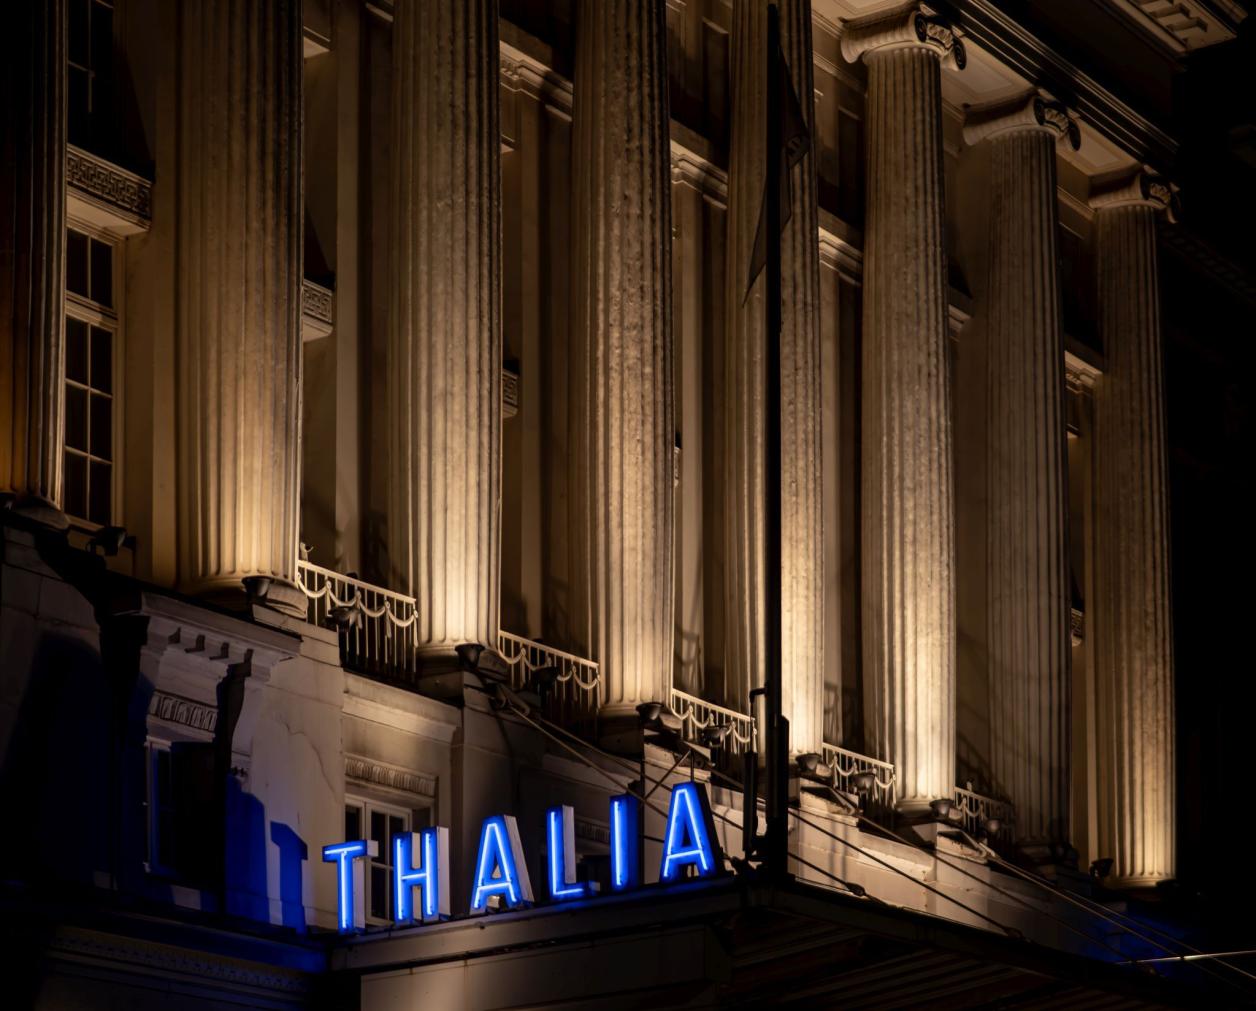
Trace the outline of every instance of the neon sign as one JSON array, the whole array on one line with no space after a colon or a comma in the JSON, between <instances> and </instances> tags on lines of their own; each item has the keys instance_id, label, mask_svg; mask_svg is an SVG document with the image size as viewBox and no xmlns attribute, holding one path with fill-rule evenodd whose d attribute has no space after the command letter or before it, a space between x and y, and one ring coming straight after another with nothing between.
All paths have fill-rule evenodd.
<instances>
[{"instance_id":1,"label":"neon sign","mask_svg":"<svg viewBox=\"0 0 1256 1011\"><path fill-rule=\"evenodd\" d=\"M399 927L450 918L449 857L449 830L443 826L394 836L392 856L393 917ZM469 914L478 916L492 909L518 909L532 905L535 900L516 819L508 815L494 815L483 821L475 860ZM719 873L723 865L705 786L685 781L673 787L664 831L659 881L665 885L683 880L688 873L705 878ZM590 898L600 890L596 882L577 880L573 807L563 805L547 809L545 821L546 855L545 866L549 900L557 903ZM336 864L338 928L342 934L365 929L365 860L380 855L374 840L351 840L323 847L323 861ZM619 894L642 885L641 835L642 831L641 801L631 794L610 797L610 890Z\"/></svg>"}]
</instances>

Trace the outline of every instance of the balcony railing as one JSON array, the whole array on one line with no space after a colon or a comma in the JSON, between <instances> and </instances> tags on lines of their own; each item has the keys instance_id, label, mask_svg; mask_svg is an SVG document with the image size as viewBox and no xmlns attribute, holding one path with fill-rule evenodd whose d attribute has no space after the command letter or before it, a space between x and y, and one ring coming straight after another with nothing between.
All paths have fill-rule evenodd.
<instances>
[{"instance_id":1,"label":"balcony railing","mask_svg":"<svg viewBox=\"0 0 1256 1011\"><path fill-rule=\"evenodd\" d=\"M892 810L896 802L896 770L893 764L869 757L825 742L822 746L822 757L825 764L831 769L835 788L848 794L866 797L870 808Z\"/></svg>"},{"instance_id":2,"label":"balcony railing","mask_svg":"<svg viewBox=\"0 0 1256 1011\"><path fill-rule=\"evenodd\" d=\"M342 662L362 673L395 678L413 669L417 637L415 599L301 560L297 564L297 581L309 601L308 621L315 625L337 628L340 636Z\"/></svg>"},{"instance_id":3,"label":"balcony railing","mask_svg":"<svg viewBox=\"0 0 1256 1011\"><path fill-rule=\"evenodd\" d=\"M998 843L1011 841L1014 822L1014 809L1012 805L983 795L973 791L971 782L964 787L955 789L954 802L951 812L951 818L963 827L965 831L974 836L987 835ZM997 828L991 832L987 828L993 818L998 823Z\"/></svg>"},{"instance_id":4,"label":"balcony railing","mask_svg":"<svg viewBox=\"0 0 1256 1011\"><path fill-rule=\"evenodd\" d=\"M417 646L416 599L299 559L296 578L308 601L308 622L339 631L342 663L357 672L402 681L414 673ZM546 709L551 715L574 719L590 717L598 711L601 674L597 663L501 630L496 647L510 669L513 689L537 689L545 697Z\"/></svg>"},{"instance_id":5,"label":"balcony railing","mask_svg":"<svg viewBox=\"0 0 1256 1011\"><path fill-rule=\"evenodd\" d=\"M498 637L498 652L510 667L512 689L535 690L544 697L545 704L551 715L568 720L588 719L596 714L600 700L600 671L597 663L502 630Z\"/></svg>"},{"instance_id":6,"label":"balcony railing","mask_svg":"<svg viewBox=\"0 0 1256 1011\"><path fill-rule=\"evenodd\" d=\"M738 756L751 749L757 749L757 732L754 717L700 699L676 688L671 688L670 707L682 723L682 736L691 740L700 740L702 730L708 727L728 725L729 729L720 747L725 757Z\"/></svg>"}]
</instances>

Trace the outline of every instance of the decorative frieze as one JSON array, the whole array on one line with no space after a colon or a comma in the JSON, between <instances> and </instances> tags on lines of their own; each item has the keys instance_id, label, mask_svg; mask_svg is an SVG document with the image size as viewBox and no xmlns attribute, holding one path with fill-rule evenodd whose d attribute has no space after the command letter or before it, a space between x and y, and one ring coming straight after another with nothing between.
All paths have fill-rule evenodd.
<instances>
[{"instance_id":1,"label":"decorative frieze","mask_svg":"<svg viewBox=\"0 0 1256 1011\"><path fill-rule=\"evenodd\" d=\"M302 284L302 339L306 341L330 335L334 327L335 294L332 290L307 279Z\"/></svg>"},{"instance_id":2,"label":"decorative frieze","mask_svg":"<svg viewBox=\"0 0 1256 1011\"><path fill-rule=\"evenodd\" d=\"M412 771L398 766L346 753L345 760L345 775L347 780L362 784L395 790L426 798L435 798L437 789L437 777L433 774Z\"/></svg>"},{"instance_id":3,"label":"decorative frieze","mask_svg":"<svg viewBox=\"0 0 1256 1011\"><path fill-rule=\"evenodd\" d=\"M509 367L503 367L501 376L502 392L502 418L512 418L518 413L520 392L520 375Z\"/></svg>"},{"instance_id":4,"label":"decorative frieze","mask_svg":"<svg viewBox=\"0 0 1256 1011\"><path fill-rule=\"evenodd\" d=\"M151 220L152 198L152 185L150 181L125 170L98 156L71 145L66 150L66 184L85 199L102 204L107 210L131 223L147 228Z\"/></svg>"},{"instance_id":5,"label":"decorative frieze","mask_svg":"<svg viewBox=\"0 0 1256 1011\"><path fill-rule=\"evenodd\" d=\"M213 735L217 724L218 714L216 707L177 695L154 690L150 699L148 711L150 716L180 725L207 735Z\"/></svg>"}]
</instances>

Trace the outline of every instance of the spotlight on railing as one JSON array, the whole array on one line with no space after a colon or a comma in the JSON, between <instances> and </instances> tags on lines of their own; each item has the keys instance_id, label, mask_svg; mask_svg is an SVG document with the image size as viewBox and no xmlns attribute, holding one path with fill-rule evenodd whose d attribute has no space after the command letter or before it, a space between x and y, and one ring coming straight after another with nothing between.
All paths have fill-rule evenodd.
<instances>
[{"instance_id":1,"label":"spotlight on railing","mask_svg":"<svg viewBox=\"0 0 1256 1011\"><path fill-rule=\"evenodd\" d=\"M330 624L340 632L345 632L360 625L362 618L359 608L351 604L346 604L333 607L329 611L327 617Z\"/></svg>"},{"instance_id":2,"label":"spotlight on railing","mask_svg":"<svg viewBox=\"0 0 1256 1011\"><path fill-rule=\"evenodd\" d=\"M855 774L852 778L852 784L856 792L860 797L864 797L871 793L875 784L876 780L875 774L869 771L863 771Z\"/></svg>"},{"instance_id":3,"label":"spotlight on railing","mask_svg":"<svg viewBox=\"0 0 1256 1011\"><path fill-rule=\"evenodd\" d=\"M949 798L939 798L930 802L930 807L936 820L940 821L944 821L948 820L953 804Z\"/></svg>"},{"instance_id":4,"label":"spotlight on railing","mask_svg":"<svg viewBox=\"0 0 1256 1011\"><path fill-rule=\"evenodd\" d=\"M1108 877L1112 873L1114 866L1114 858L1105 857L1097 859L1091 863L1089 870L1091 877L1097 880L1102 880Z\"/></svg>"},{"instance_id":5,"label":"spotlight on railing","mask_svg":"<svg viewBox=\"0 0 1256 1011\"><path fill-rule=\"evenodd\" d=\"M103 555L111 557L116 556L125 545L127 540L127 532L125 528L120 526L106 526L97 531L87 542L87 548L94 554L98 548Z\"/></svg>"},{"instance_id":6,"label":"spotlight on railing","mask_svg":"<svg viewBox=\"0 0 1256 1011\"><path fill-rule=\"evenodd\" d=\"M636 708L642 728L650 728L657 724L663 709L663 704L660 702L652 701L639 704Z\"/></svg>"},{"instance_id":7,"label":"spotlight on railing","mask_svg":"<svg viewBox=\"0 0 1256 1011\"><path fill-rule=\"evenodd\" d=\"M497 652L479 643L464 643L455 647L461 669L465 672L474 673L491 680L507 681L509 673L508 665Z\"/></svg>"},{"instance_id":8,"label":"spotlight on railing","mask_svg":"<svg viewBox=\"0 0 1256 1011\"><path fill-rule=\"evenodd\" d=\"M721 748L731 729L731 724L713 724L702 729L700 736L701 743L710 748Z\"/></svg>"},{"instance_id":9,"label":"spotlight on railing","mask_svg":"<svg viewBox=\"0 0 1256 1011\"><path fill-rule=\"evenodd\" d=\"M983 832L986 837L991 838L998 834L1002 827L1002 823L999 818L991 817L984 820L982 827Z\"/></svg>"},{"instance_id":10,"label":"spotlight on railing","mask_svg":"<svg viewBox=\"0 0 1256 1011\"><path fill-rule=\"evenodd\" d=\"M531 669L527 685L528 689L543 697L557 682L560 672L558 666L550 664L536 667Z\"/></svg>"}]
</instances>

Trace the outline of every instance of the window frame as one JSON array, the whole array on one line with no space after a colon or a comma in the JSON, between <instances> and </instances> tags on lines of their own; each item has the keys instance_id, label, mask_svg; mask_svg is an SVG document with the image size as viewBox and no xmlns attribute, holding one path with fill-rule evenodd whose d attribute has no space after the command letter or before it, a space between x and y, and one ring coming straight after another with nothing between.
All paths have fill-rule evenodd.
<instances>
[{"instance_id":1,"label":"window frame","mask_svg":"<svg viewBox=\"0 0 1256 1011\"><path fill-rule=\"evenodd\" d=\"M393 867L392 858L392 835L391 830L388 834L388 845L381 845L378 856L367 860L364 877L364 894L365 923L374 926L387 926L392 924L394 898L391 885ZM381 813L386 817L401 817L403 824L402 831L414 831L416 810L395 801L387 801L368 795L345 792L344 809L354 808L358 811L361 829L361 839L371 839L370 818L372 813ZM382 918L371 914L371 871L376 868L382 869L385 874L384 908L386 913Z\"/></svg>"},{"instance_id":2,"label":"window frame","mask_svg":"<svg viewBox=\"0 0 1256 1011\"><path fill-rule=\"evenodd\" d=\"M111 429L110 452L111 479L109 525L124 526L123 505L125 398L124 380L125 330L125 284L121 280L125 267L125 239L74 214L66 214L66 253L68 257L68 232L74 231L87 236L89 273L91 258L90 240L107 245L111 251L111 288L112 308L69 290L67 282L64 288L63 346L68 348L68 328L70 319L111 332ZM98 531L104 525L66 511L74 527L90 532ZM90 350L88 384L69 379L66 374L66 354L62 361L62 391L71 385L91 391ZM86 453L67 447L62 437L62 462L64 483L64 459L67 452L97 460L90 452L90 444ZM62 420L64 426L67 409L63 403ZM90 503L90 469L89 465L88 498ZM88 401L90 414L90 391Z\"/></svg>"},{"instance_id":3,"label":"window frame","mask_svg":"<svg viewBox=\"0 0 1256 1011\"><path fill-rule=\"evenodd\" d=\"M169 765L168 774L171 778L171 789L173 794L173 765L172 742L166 739L148 736L144 744L145 764L145 788L143 801L145 836L145 850L144 869L148 874L164 878L173 879L179 877L176 866L162 863L158 858L160 850L160 813L164 810L178 812L173 796L164 808L159 804L156 768L159 756L164 754Z\"/></svg>"}]
</instances>

